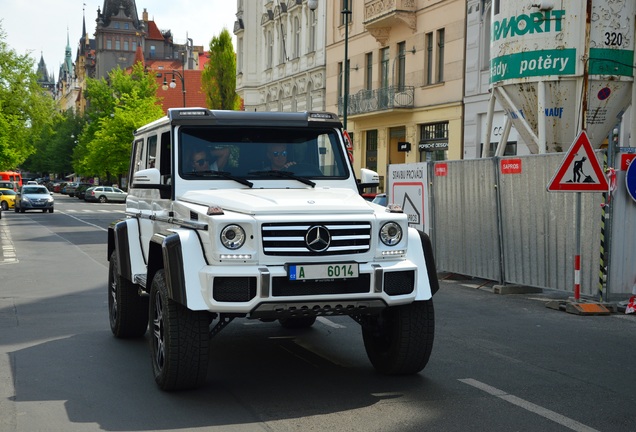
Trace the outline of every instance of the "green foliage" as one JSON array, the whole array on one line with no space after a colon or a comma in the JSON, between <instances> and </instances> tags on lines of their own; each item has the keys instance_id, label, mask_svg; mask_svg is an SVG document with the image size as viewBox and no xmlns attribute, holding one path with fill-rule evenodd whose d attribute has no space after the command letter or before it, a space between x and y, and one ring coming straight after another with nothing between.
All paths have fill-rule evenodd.
<instances>
[{"instance_id":1,"label":"green foliage","mask_svg":"<svg viewBox=\"0 0 636 432\"><path fill-rule=\"evenodd\" d=\"M52 98L39 86L34 68L34 61L27 54L19 55L5 43L6 34L0 25L0 170L14 169L21 165L28 157L36 151L34 143L41 133L50 123L55 110Z\"/></svg>"},{"instance_id":2,"label":"green foliage","mask_svg":"<svg viewBox=\"0 0 636 432\"><path fill-rule=\"evenodd\" d=\"M67 174L73 171L71 156L78 141L78 138L86 122L83 116L75 114L71 109L61 114L57 113L53 116L51 124L44 128L34 143L36 152L27 159L23 165L24 169L31 172Z\"/></svg>"},{"instance_id":3,"label":"green foliage","mask_svg":"<svg viewBox=\"0 0 636 432\"><path fill-rule=\"evenodd\" d=\"M152 75L145 72L142 63L137 63L130 74L118 68L110 72L107 80L88 79L86 91L87 99L91 102L87 111L88 122L80 135L78 144L73 153L73 166L76 172L84 176L93 175L105 176L111 174L122 175L127 172L130 160L131 146L134 130L165 115L156 97L157 85Z\"/></svg>"},{"instance_id":4,"label":"green foliage","mask_svg":"<svg viewBox=\"0 0 636 432\"><path fill-rule=\"evenodd\" d=\"M206 94L206 100L209 108L213 109L236 110L240 109L240 99L236 91L236 57L234 50L230 33L227 29L223 29L218 37L213 37L210 43L210 59L202 73L202 85L203 89Z\"/></svg>"}]
</instances>

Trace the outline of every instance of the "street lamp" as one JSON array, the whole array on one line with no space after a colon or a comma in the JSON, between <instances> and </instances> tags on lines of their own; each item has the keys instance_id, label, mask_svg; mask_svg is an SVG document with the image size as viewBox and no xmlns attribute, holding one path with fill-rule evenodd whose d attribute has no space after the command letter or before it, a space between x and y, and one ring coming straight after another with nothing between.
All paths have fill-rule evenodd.
<instances>
[{"instance_id":1,"label":"street lamp","mask_svg":"<svg viewBox=\"0 0 636 432\"><path fill-rule=\"evenodd\" d=\"M347 131L348 100L349 94L349 71L348 48L348 39L349 19L351 12L349 8L349 0L343 0L343 10L340 12L343 14L345 30L344 55L344 90L343 113L343 129Z\"/></svg>"},{"instance_id":2,"label":"street lamp","mask_svg":"<svg viewBox=\"0 0 636 432\"><path fill-rule=\"evenodd\" d=\"M162 88L165 92L169 88L173 89L176 88L176 81L175 77L180 79L182 85L183 103L183 107L186 107L186 90L184 77L185 75L185 58L182 64L182 72L175 70L170 71L172 72L164 72L164 78ZM166 76L171 75L172 77L171 82L168 84Z\"/></svg>"}]
</instances>

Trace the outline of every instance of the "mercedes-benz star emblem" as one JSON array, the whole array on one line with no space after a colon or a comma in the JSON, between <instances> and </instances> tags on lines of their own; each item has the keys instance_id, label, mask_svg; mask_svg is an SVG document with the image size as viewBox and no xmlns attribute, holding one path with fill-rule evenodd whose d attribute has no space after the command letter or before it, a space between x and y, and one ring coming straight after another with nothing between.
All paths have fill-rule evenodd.
<instances>
[{"instance_id":1,"label":"mercedes-benz star emblem","mask_svg":"<svg viewBox=\"0 0 636 432\"><path fill-rule=\"evenodd\" d=\"M328 249L331 241L331 236L329 231L326 227L322 226L313 226L309 228L305 236L305 241L308 249L314 252L322 252Z\"/></svg>"}]
</instances>

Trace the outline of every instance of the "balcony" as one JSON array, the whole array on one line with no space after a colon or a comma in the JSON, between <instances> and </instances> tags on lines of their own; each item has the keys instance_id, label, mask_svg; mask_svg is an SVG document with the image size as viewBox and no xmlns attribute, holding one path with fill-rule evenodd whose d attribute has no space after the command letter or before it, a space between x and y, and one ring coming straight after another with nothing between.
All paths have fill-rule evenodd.
<instances>
[{"instance_id":1,"label":"balcony","mask_svg":"<svg viewBox=\"0 0 636 432\"><path fill-rule=\"evenodd\" d=\"M406 24L414 33L417 29L416 12L416 0L365 0L364 23L366 30L370 33L383 45L388 39L388 35L393 27Z\"/></svg>"},{"instance_id":2,"label":"balcony","mask_svg":"<svg viewBox=\"0 0 636 432\"><path fill-rule=\"evenodd\" d=\"M414 107L414 86L392 86L371 90L361 90L357 93L348 97L348 104L347 109L348 115L352 115L376 112L391 109L410 108ZM343 107L344 98L340 97L338 100L338 114L342 117L344 108Z\"/></svg>"}]
</instances>

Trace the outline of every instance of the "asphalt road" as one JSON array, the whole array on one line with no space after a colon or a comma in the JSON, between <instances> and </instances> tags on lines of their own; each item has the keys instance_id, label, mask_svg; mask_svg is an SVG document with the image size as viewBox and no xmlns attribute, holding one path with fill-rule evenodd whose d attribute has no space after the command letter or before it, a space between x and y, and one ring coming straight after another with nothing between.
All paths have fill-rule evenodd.
<instances>
[{"instance_id":1,"label":"asphalt road","mask_svg":"<svg viewBox=\"0 0 636 432\"><path fill-rule=\"evenodd\" d=\"M636 402L636 316L575 316L543 307L548 295L495 296L488 281L445 279L436 298L436 341L428 367L417 376L389 377L376 374L366 358L358 325L347 317L321 318L310 330L289 331L276 324L236 319L213 340L207 385L197 391L164 393L153 384L147 337L139 340L117 340L110 333L107 314L107 281L106 230L111 221L123 217L123 205L87 203L57 194L55 214L4 212L0 230L0 431L160 431L191 430L220 431L589 431L633 431Z\"/></svg>"}]
</instances>

